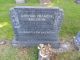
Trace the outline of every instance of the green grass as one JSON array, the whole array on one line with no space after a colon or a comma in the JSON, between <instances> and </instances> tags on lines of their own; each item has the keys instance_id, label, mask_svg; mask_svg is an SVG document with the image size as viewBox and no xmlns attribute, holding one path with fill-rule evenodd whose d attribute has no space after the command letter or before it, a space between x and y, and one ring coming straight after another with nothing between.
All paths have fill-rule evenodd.
<instances>
[{"instance_id":1,"label":"green grass","mask_svg":"<svg viewBox=\"0 0 80 60\"><path fill-rule=\"evenodd\" d=\"M59 60L80 60L80 53L76 51L71 51L73 52L69 52L63 53L58 55Z\"/></svg>"},{"instance_id":2,"label":"green grass","mask_svg":"<svg viewBox=\"0 0 80 60\"><path fill-rule=\"evenodd\" d=\"M78 31L80 31L80 6L79 4L75 4L73 0L55 0L51 2L53 3L48 7L52 7L57 6L63 9L64 11L64 18L60 34L60 36L68 39L70 37L75 36ZM16 6L24 5L29 6L29 5L31 6L35 6L39 5L39 1L37 0L26 0L27 3L25 4L15 4L15 0L0 0L0 40L5 40L3 39L12 40L13 36L13 30L12 25L10 20L9 11L10 8ZM37 49L33 48L28 49L28 55L27 53L23 55L20 55L22 51L22 49L15 48L9 45L7 46L0 46L0 60L37 60ZM80 59L80 55L79 52L69 52L71 53L66 53L62 54L59 56L60 60L66 60L64 59L69 60L78 60ZM27 52L26 49L25 51Z\"/></svg>"},{"instance_id":3,"label":"green grass","mask_svg":"<svg viewBox=\"0 0 80 60\"><path fill-rule=\"evenodd\" d=\"M0 0L0 4L3 4L10 3L8 4L13 3L16 1L14 0L5 0L7 1L3 0Z\"/></svg>"},{"instance_id":4,"label":"green grass","mask_svg":"<svg viewBox=\"0 0 80 60\"><path fill-rule=\"evenodd\" d=\"M79 25L80 19L80 5L79 5L73 2L75 1L72 0L61 0L57 2L57 6L61 7L62 9L63 7L64 13L64 19L61 31L61 35L64 37L65 36L71 36L69 37L75 36L78 31L80 31L80 23Z\"/></svg>"},{"instance_id":5,"label":"green grass","mask_svg":"<svg viewBox=\"0 0 80 60\"><path fill-rule=\"evenodd\" d=\"M37 54L38 50L35 48L36 49L32 48L17 48L13 47L9 44L5 44L7 45L0 45L0 60L36 60L38 58L37 56L38 52Z\"/></svg>"}]
</instances>

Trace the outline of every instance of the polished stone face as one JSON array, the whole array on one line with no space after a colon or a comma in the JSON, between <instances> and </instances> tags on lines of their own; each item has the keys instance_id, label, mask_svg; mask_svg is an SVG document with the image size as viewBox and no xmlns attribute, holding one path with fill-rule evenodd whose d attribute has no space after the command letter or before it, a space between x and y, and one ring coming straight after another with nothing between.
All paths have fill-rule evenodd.
<instances>
[{"instance_id":1,"label":"polished stone face","mask_svg":"<svg viewBox=\"0 0 80 60\"><path fill-rule=\"evenodd\" d=\"M58 35L60 28L61 23L63 16L63 11L58 8L44 8L40 7L40 8L31 7L19 6L21 7L16 7L12 9L11 9L10 13L12 22L13 23L14 31L15 38L13 43L24 45L26 46L30 46L37 45L41 43L51 43L52 44L58 41Z\"/></svg>"}]
</instances>

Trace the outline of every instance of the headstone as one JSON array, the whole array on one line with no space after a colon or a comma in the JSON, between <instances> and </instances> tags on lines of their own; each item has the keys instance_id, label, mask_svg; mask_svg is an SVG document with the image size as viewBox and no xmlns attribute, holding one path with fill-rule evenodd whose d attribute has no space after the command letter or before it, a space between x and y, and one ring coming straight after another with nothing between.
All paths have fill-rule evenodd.
<instances>
[{"instance_id":1,"label":"headstone","mask_svg":"<svg viewBox=\"0 0 80 60\"><path fill-rule=\"evenodd\" d=\"M74 1L78 4L80 4L80 0L78 0Z\"/></svg>"},{"instance_id":2,"label":"headstone","mask_svg":"<svg viewBox=\"0 0 80 60\"><path fill-rule=\"evenodd\" d=\"M20 4L25 3L25 0L16 0L16 4Z\"/></svg>"},{"instance_id":3,"label":"headstone","mask_svg":"<svg viewBox=\"0 0 80 60\"><path fill-rule=\"evenodd\" d=\"M42 5L46 5L52 2L50 1L52 0L40 0L40 4Z\"/></svg>"},{"instance_id":4,"label":"headstone","mask_svg":"<svg viewBox=\"0 0 80 60\"><path fill-rule=\"evenodd\" d=\"M76 48L76 49L80 50L80 32L78 32L77 35L74 40L74 44Z\"/></svg>"},{"instance_id":5,"label":"headstone","mask_svg":"<svg viewBox=\"0 0 80 60\"><path fill-rule=\"evenodd\" d=\"M13 25L14 31L14 37L15 35L13 42L11 43L15 46L20 46L24 47L24 46L26 47L31 46L35 46L39 44L45 44L49 43L55 46L55 47L59 47L58 43L59 41L58 34L59 36L60 26L62 21L63 15L63 10L59 8L49 8L43 7L45 8L41 7L35 7L21 6L17 6L19 7L15 7L10 10L10 14Z\"/></svg>"}]
</instances>

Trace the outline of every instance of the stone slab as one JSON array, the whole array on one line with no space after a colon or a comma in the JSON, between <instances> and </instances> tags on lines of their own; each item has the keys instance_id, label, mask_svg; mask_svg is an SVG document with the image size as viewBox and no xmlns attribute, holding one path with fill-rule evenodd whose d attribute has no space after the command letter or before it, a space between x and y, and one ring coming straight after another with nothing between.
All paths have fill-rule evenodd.
<instances>
[{"instance_id":1,"label":"stone slab","mask_svg":"<svg viewBox=\"0 0 80 60\"><path fill-rule=\"evenodd\" d=\"M56 8L39 7L35 7L23 6L16 6L18 7L11 8L10 12L11 20L13 25L14 31L14 38L12 44L15 46L21 46L25 47L32 46L37 46L37 45L42 43L43 44L48 44L46 43L54 44L55 47L59 47L59 43L58 45L59 39L59 32L61 27L61 23L63 18L64 13L63 15L63 10L59 8L56 7Z\"/></svg>"}]
</instances>

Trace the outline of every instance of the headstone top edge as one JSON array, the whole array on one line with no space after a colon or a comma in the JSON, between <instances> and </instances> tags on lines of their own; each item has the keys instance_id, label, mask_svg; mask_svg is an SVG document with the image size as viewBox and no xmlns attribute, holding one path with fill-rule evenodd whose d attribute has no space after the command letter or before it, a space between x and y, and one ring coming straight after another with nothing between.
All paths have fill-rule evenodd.
<instances>
[{"instance_id":1,"label":"headstone top edge","mask_svg":"<svg viewBox=\"0 0 80 60\"><path fill-rule=\"evenodd\" d=\"M15 8L36 8L47 9L60 9L58 10L63 11L63 9L58 7L47 7L35 6L17 6L10 9L11 10Z\"/></svg>"}]
</instances>

